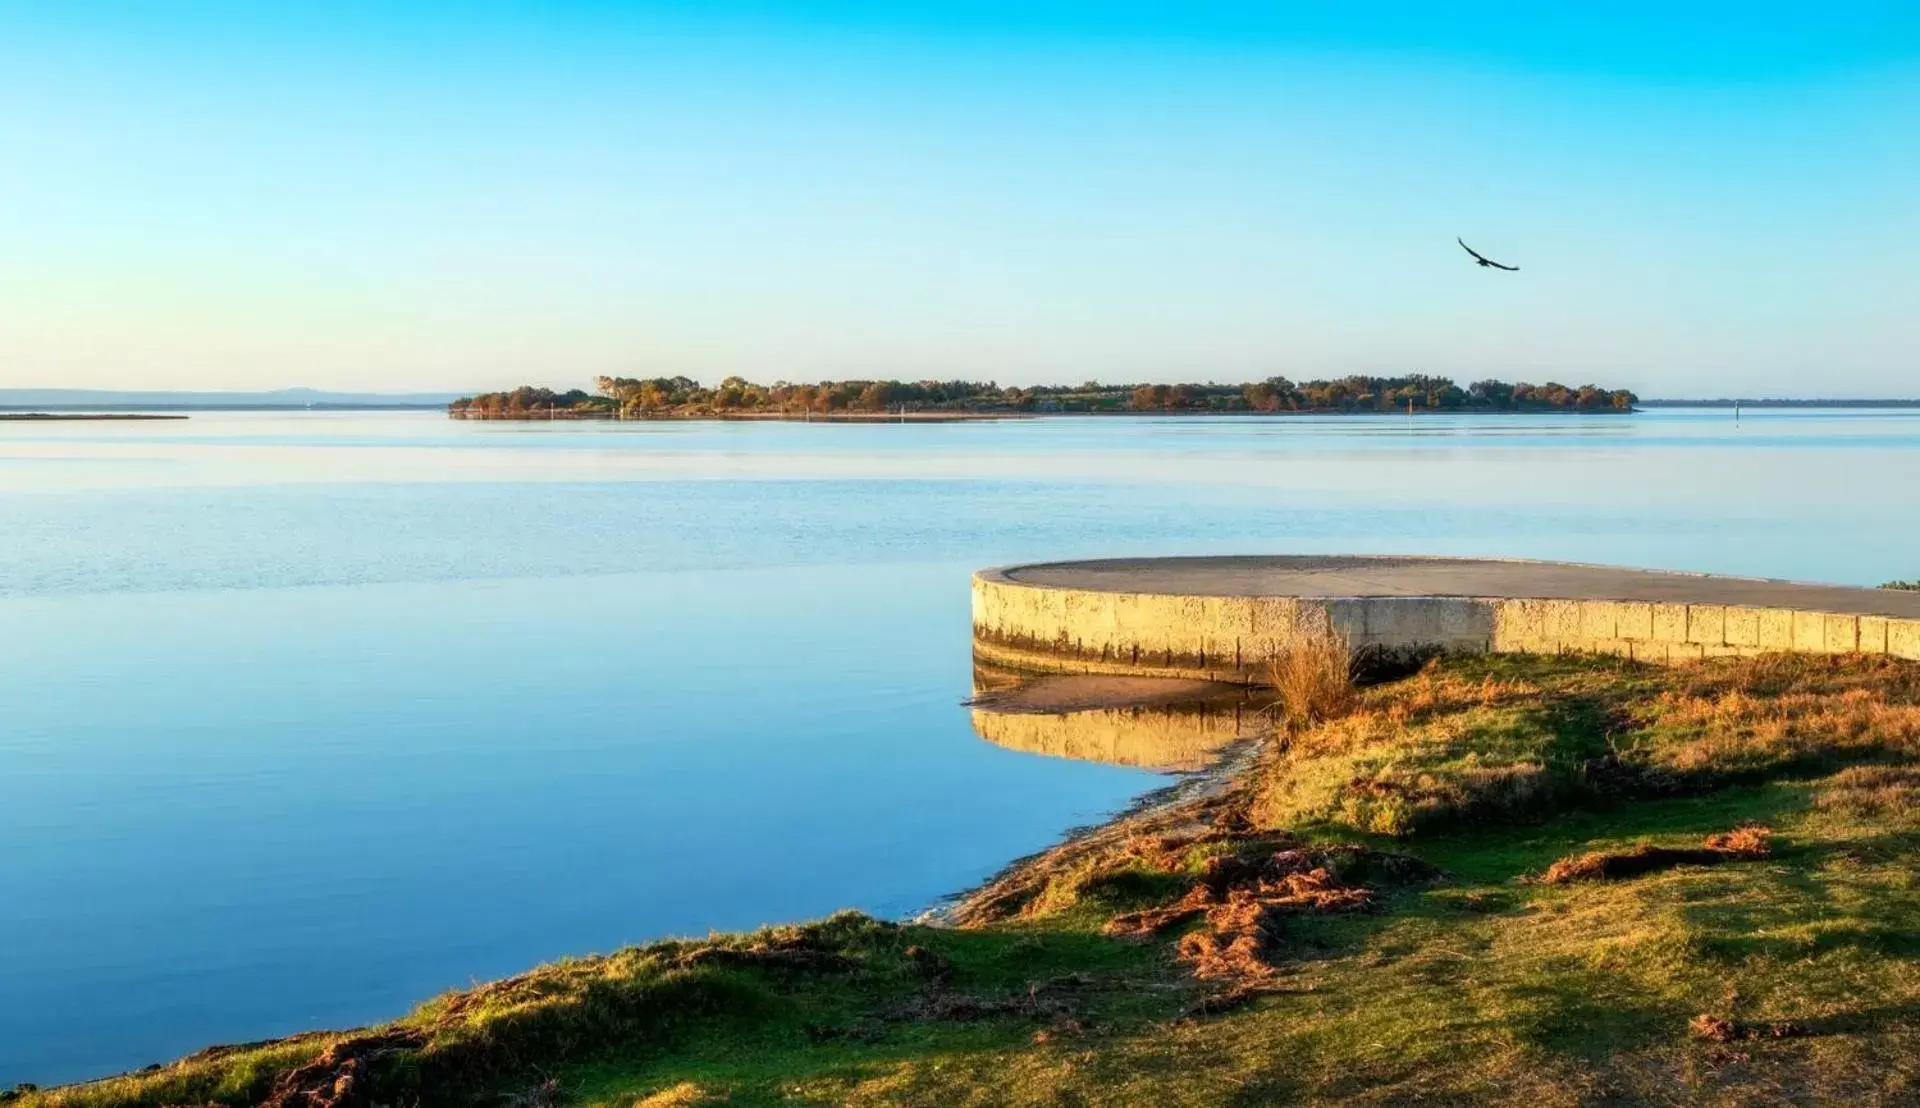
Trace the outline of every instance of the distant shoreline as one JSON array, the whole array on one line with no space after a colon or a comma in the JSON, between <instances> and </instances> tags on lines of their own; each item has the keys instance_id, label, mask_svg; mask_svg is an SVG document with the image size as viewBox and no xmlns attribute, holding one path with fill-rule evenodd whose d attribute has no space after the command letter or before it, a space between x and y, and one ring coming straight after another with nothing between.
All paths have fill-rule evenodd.
<instances>
[{"instance_id":1,"label":"distant shoreline","mask_svg":"<svg viewBox=\"0 0 1920 1108\"><path fill-rule=\"evenodd\" d=\"M334 403L271 403L249 404L183 403L164 402L145 403L72 404L0 405L0 415L41 414L104 414L108 415L186 412L296 412L307 411L358 412L391 411L445 411L445 404L411 403L374 404Z\"/></svg>"},{"instance_id":2,"label":"distant shoreline","mask_svg":"<svg viewBox=\"0 0 1920 1108\"><path fill-rule=\"evenodd\" d=\"M1879 399L1861 398L1839 399L1804 399L1776 398L1770 399L1721 398L1717 399L1647 399L1639 401L1639 406L1645 408L1731 408L1736 406L1748 408L1920 408L1920 399Z\"/></svg>"},{"instance_id":3,"label":"distant shoreline","mask_svg":"<svg viewBox=\"0 0 1920 1108\"><path fill-rule=\"evenodd\" d=\"M85 413L36 411L32 412L16 412L0 411L0 421L9 422L123 421L164 421L185 420L190 418L184 414L141 413L131 412L93 412Z\"/></svg>"},{"instance_id":4,"label":"distant shoreline","mask_svg":"<svg viewBox=\"0 0 1920 1108\"><path fill-rule=\"evenodd\" d=\"M55 388L31 387L27 388L0 388L0 412L166 412L212 410L382 410L441 409L459 397L455 392L335 392L301 387L255 391Z\"/></svg>"}]
</instances>

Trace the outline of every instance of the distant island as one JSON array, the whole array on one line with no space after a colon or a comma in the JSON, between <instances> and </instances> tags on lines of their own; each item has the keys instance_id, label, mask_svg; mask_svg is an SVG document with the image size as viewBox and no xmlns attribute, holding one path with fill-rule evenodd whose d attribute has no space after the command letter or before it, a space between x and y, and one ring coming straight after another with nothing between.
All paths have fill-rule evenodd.
<instances>
[{"instance_id":1,"label":"distant island","mask_svg":"<svg viewBox=\"0 0 1920 1108\"><path fill-rule=\"evenodd\" d=\"M1252 414L1410 412L1546 412L1617 413L1633 411L1639 398L1625 389L1484 380L1462 387L1446 377L1414 375L1398 377L1353 376L1296 383L1280 376L1241 384L1105 384L1093 381L1073 386L1000 387L994 382L866 380L760 384L731 376L712 388L684 376L653 378L599 377L593 394L577 388L564 392L532 386L459 398L447 406L451 417L469 419L619 418L660 419L886 418L959 419L1044 414Z\"/></svg>"}]
</instances>

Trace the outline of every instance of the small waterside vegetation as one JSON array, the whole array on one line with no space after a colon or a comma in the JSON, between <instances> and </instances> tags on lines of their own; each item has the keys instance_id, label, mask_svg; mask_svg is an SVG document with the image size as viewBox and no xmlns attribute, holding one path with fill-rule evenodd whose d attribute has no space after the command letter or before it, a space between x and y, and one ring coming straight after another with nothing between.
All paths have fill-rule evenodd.
<instances>
[{"instance_id":1,"label":"small waterside vegetation","mask_svg":"<svg viewBox=\"0 0 1920 1108\"><path fill-rule=\"evenodd\" d=\"M814 924L648 946L561 963L439 999L388 1026L216 1050L109 1082L16 1095L17 1108L223 1103L323 1106L386 1104L1394 1104L1417 1100L1521 1105L1893 1103L1920 1098L1920 665L1883 658L1778 656L1651 667L1616 659L1511 656L1437 659L1409 676L1354 685L1312 653L1274 672L1306 674L1263 745L1218 782L1073 840L1012 870L962 902L948 927L888 923L849 913Z\"/></svg>"},{"instance_id":2,"label":"small waterside vegetation","mask_svg":"<svg viewBox=\"0 0 1920 1108\"><path fill-rule=\"evenodd\" d=\"M909 414L984 415L1042 413L1217 413L1509 411L1631 412L1638 398L1628 390L1484 380L1462 387L1446 377L1411 375L1400 377L1353 376L1296 383L1281 377L1240 384L1105 384L1091 381L1077 386L1000 387L994 382L866 380L760 384L731 376L712 388L684 376L650 378L600 377L593 393L578 389L562 392L533 386L460 398L448 407L452 417L482 419L591 418L751 418Z\"/></svg>"},{"instance_id":3,"label":"small waterside vegetation","mask_svg":"<svg viewBox=\"0 0 1920 1108\"><path fill-rule=\"evenodd\" d=\"M1284 718L1296 724L1318 722L1348 714L1355 701L1356 658L1345 636L1328 635L1302 637L1277 653L1268 665L1268 680Z\"/></svg>"}]
</instances>

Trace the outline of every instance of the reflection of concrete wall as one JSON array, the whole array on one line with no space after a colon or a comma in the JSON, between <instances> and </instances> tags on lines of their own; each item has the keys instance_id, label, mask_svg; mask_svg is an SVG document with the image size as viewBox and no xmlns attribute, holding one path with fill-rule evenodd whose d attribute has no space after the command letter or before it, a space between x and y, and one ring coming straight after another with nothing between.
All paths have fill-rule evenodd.
<instances>
[{"instance_id":1,"label":"reflection of concrete wall","mask_svg":"<svg viewBox=\"0 0 1920 1108\"><path fill-rule=\"evenodd\" d=\"M1032 753L1170 771L1189 771L1204 768L1221 748L1268 725L1268 719L1253 705L1241 707L1217 705L1203 708L1160 706L1083 710L1060 713L1008 712L983 707L972 710L972 726L981 737L1000 746Z\"/></svg>"},{"instance_id":2,"label":"reflection of concrete wall","mask_svg":"<svg viewBox=\"0 0 1920 1108\"><path fill-rule=\"evenodd\" d=\"M1730 605L1456 597L1396 597L1313 598L1136 594L1029 585L989 572L974 577L973 622L976 658L994 663L1044 671L1160 675L1249 683L1259 680L1259 669L1288 640L1332 630L1344 634L1355 647L1540 653L1593 652L1661 662L1777 651L1884 654L1920 660L1920 620Z\"/></svg>"}]
</instances>

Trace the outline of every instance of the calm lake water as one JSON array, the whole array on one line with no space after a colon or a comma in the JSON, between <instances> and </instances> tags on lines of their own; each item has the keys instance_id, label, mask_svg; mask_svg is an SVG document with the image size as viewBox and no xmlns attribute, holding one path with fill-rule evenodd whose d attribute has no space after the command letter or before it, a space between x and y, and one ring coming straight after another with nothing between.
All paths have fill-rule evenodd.
<instances>
[{"instance_id":1,"label":"calm lake water","mask_svg":"<svg viewBox=\"0 0 1920 1108\"><path fill-rule=\"evenodd\" d=\"M1419 552L1529 556L1861 583L1920 576L1920 411L1662 411L1636 416L1063 420L955 425L461 424L430 414L218 414L167 424L0 424L0 1084L70 1080L154 1062L208 1044L387 1019L434 993L556 957L857 907L889 916L914 912L1167 780L1145 771L1024 754L981 741L969 727L968 572L988 564L1091 555L1227 552Z\"/></svg>"}]
</instances>

